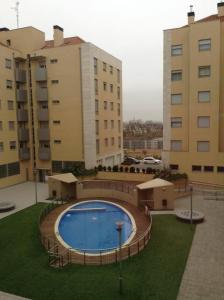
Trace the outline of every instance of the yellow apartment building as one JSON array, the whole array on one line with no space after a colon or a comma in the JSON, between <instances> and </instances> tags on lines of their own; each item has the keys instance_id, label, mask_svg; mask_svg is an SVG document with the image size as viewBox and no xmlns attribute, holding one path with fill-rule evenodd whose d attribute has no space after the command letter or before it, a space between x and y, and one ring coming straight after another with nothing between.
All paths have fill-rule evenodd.
<instances>
[{"instance_id":1,"label":"yellow apartment building","mask_svg":"<svg viewBox=\"0 0 224 300\"><path fill-rule=\"evenodd\" d=\"M170 29L164 31L164 85L163 89L164 93L164 124L163 157L164 164L174 170L187 173L190 180L209 184L224 185L224 2L217 3L218 13L197 21L195 21L195 13L192 11L188 13L188 24L180 28Z\"/></svg>"},{"instance_id":2,"label":"yellow apartment building","mask_svg":"<svg viewBox=\"0 0 224 300\"><path fill-rule=\"evenodd\" d=\"M6 186L33 179L34 169L40 181L44 180L46 175L59 172L64 168L69 168L78 162L84 164L87 169L93 168L99 164L111 166L121 163L123 156L122 89L122 66L121 61L96 46L77 37L64 38L63 29L56 24L53 28L53 40L45 40L45 33L33 27L28 27L11 30L4 28L0 28L0 188Z\"/></svg>"}]
</instances>

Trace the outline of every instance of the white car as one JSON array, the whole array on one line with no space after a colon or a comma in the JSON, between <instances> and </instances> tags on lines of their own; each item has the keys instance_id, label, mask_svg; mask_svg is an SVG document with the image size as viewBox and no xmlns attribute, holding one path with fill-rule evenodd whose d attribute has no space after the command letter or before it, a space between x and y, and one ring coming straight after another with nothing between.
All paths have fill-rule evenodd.
<instances>
[{"instance_id":1,"label":"white car","mask_svg":"<svg viewBox=\"0 0 224 300\"><path fill-rule=\"evenodd\" d=\"M142 163L147 164L160 164L161 162L161 160L157 159L156 159L153 157L145 157L142 161Z\"/></svg>"}]
</instances>

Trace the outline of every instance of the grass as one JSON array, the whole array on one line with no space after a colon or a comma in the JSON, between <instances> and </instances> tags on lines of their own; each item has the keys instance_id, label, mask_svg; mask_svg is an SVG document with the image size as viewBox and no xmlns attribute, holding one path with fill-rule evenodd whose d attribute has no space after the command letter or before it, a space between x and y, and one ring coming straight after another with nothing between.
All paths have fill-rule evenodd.
<instances>
[{"instance_id":1,"label":"grass","mask_svg":"<svg viewBox=\"0 0 224 300\"><path fill-rule=\"evenodd\" d=\"M153 299L164 300L172 300L176 299L179 287L191 244L195 228L187 224L178 222L173 215L158 215L153 217L153 228L151 241L143 252L136 256L122 263L123 274L124 278L124 293L121 297L118 292L118 280L119 266L115 264L111 265L98 267L88 266L69 265L62 269L56 269L48 267L48 257L41 245L38 236L38 217L45 204L38 204L1 220L0 225L0 290L33 299L49 300L66 299L85 300L89 299L94 300L113 300L117 299L140 300Z\"/></svg>"}]
</instances>

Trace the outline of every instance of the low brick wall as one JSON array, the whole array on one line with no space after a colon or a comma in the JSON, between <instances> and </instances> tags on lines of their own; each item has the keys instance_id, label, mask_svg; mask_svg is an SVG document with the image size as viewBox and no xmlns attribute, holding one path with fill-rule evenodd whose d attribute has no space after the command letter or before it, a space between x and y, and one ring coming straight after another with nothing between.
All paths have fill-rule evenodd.
<instances>
[{"instance_id":1,"label":"low brick wall","mask_svg":"<svg viewBox=\"0 0 224 300\"><path fill-rule=\"evenodd\" d=\"M154 175L154 174L133 173L119 172L109 172L99 171L97 175L96 174L96 179L101 180L111 180L126 181L145 182L153 179Z\"/></svg>"}]
</instances>

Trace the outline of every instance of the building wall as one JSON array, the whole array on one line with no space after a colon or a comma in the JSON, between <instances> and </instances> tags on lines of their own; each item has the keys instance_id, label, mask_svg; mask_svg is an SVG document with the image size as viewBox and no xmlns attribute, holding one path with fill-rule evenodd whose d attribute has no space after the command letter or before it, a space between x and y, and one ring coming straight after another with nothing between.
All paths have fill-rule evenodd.
<instances>
[{"instance_id":1,"label":"building wall","mask_svg":"<svg viewBox=\"0 0 224 300\"><path fill-rule=\"evenodd\" d=\"M223 86L223 68L224 52L223 53L224 42L223 38L224 30L223 24L219 19L207 22L195 22L182 28L168 30L164 32L164 138L163 159L166 166L178 165L179 171L186 172L189 176L190 180L214 184L224 185L224 172L217 172L217 167L224 167L223 128L224 121L223 114L224 93ZM209 103L201 103L198 100L198 91L210 91L211 98ZM209 128L198 128L198 116L210 116L210 124ZM203 39L211 39L211 49L207 51L199 51L199 40ZM210 66L211 70L211 77L199 77L199 66ZM199 152L196 144L200 141L209 141L210 145L208 152ZM182 93L182 103L178 105L171 105L171 94L178 94ZM182 126L179 128L171 128L171 117L182 117ZM171 74L172 70L182 70L182 80L178 81L171 81ZM182 55L176 56L171 55L171 45L182 45ZM171 146L171 140L183 141L181 151L172 151ZM205 171L205 166L213 166L213 172ZM193 166L201 166L201 171L193 171Z\"/></svg>"}]
</instances>

